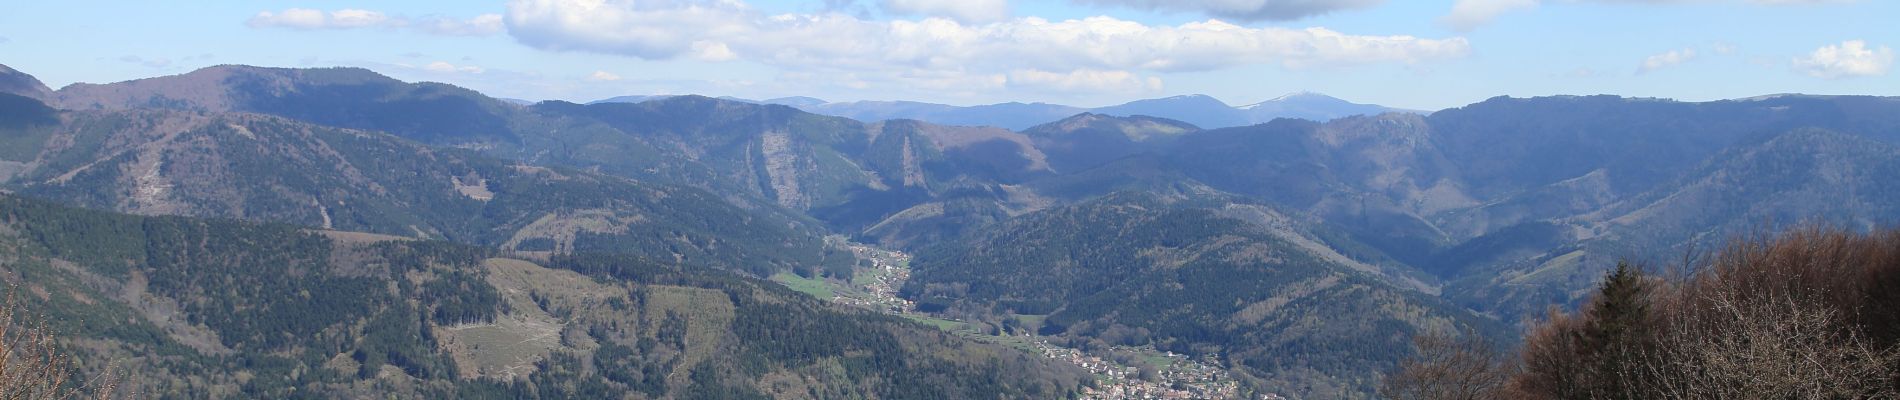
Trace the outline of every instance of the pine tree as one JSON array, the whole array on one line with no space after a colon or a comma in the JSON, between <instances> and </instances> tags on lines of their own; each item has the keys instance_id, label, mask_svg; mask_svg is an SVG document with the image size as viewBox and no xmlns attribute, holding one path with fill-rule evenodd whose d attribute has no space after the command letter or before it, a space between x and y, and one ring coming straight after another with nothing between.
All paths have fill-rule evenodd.
<instances>
[{"instance_id":1,"label":"pine tree","mask_svg":"<svg viewBox=\"0 0 1900 400\"><path fill-rule=\"evenodd\" d=\"M1625 262L1619 262L1615 270L1606 277L1587 313L1584 326L1576 333L1581 355L1592 364L1592 377L1586 381L1593 398L1626 399L1636 396L1628 386L1623 371L1642 353L1644 332L1649 326L1650 307L1648 295L1651 286L1643 271Z\"/></svg>"},{"instance_id":2,"label":"pine tree","mask_svg":"<svg viewBox=\"0 0 1900 400\"><path fill-rule=\"evenodd\" d=\"M1649 284L1641 270L1621 261L1616 268L1600 285L1598 294L1589 311L1590 323L1584 328L1585 344L1598 351L1607 350L1630 338L1635 331L1643 328L1650 311L1647 297Z\"/></svg>"}]
</instances>

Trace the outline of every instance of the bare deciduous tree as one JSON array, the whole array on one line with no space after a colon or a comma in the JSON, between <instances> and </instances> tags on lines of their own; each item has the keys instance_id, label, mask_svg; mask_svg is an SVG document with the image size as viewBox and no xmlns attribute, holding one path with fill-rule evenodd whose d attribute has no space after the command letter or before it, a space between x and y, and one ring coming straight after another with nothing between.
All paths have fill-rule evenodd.
<instances>
[{"instance_id":1,"label":"bare deciduous tree","mask_svg":"<svg viewBox=\"0 0 1900 400\"><path fill-rule=\"evenodd\" d=\"M1458 335L1426 334L1414 338L1418 355L1404 362L1395 373L1386 377L1380 389L1381 395L1387 398L1405 400L1480 400L1508 398L1500 391L1515 372L1515 365L1494 345L1475 332L1465 332Z\"/></svg>"},{"instance_id":2,"label":"bare deciduous tree","mask_svg":"<svg viewBox=\"0 0 1900 400\"><path fill-rule=\"evenodd\" d=\"M9 296L0 307L0 400L81 399L114 399L118 383L107 374L90 382L70 382L76 367L73 356L59 348L51 331L41 317L25 313L16 298Z\"/></svg>"}]
</instances>

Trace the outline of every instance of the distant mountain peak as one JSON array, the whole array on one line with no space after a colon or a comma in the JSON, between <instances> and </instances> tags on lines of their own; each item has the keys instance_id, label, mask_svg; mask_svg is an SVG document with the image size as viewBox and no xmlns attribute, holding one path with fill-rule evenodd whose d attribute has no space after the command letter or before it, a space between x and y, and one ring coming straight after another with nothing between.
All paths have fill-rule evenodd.
<instances>
[{"instance_id":1,"label":"distant mountain peak","mask_svg":"<svg viewBox=\"0 0 1900 400\"><path fill-rule=\"evenodd\" d=\"M617 96L604 99L588 102L585 104L618 103L638 103L672 97L674 95L626 95L624 96Z\"/></svg>"},{"instance_id":2,"label":"distant mountain peak","mask_svg":"<svg viewBox=\"0 0 1900 400\"><path fill-rule=\"evenodd\" d=\"M1186 94L1157 99L1141 100L1134 101L1126 104L1149 103L1165 102L1172 103L1207 104L1213 104L1217 103L1226 106L1226 103L1214 97L1203 94Z\"/></svg>"},{"instance_id":3,"label":"distant mountain peak","mask_svg":"<svg viewBox=\"0 0 1900 400\"><path fill-rule=\"evenodd\" d=\"M1046 125L1058 125L1078 123L1085 123L1111 117L1091 112L1083 112Z\"/></svg>"},{"instance_id":4,"label":"distant mountain peak","mask_svg":"<svg viewBox=\"0 0 1900 400\"><path fill-rule=\"evenodd\" d=\"M0 65L0 93L8 93L32 98L43 101L50 98L51 90L35 77L5 65Z\"/></svg>"},{"instance_id":5,"label":"distant mountain peak","mask_svg":"<svg viewBox=\"0 0 1900 400\"><path fill-rule=\"evenodd\" d=\"M1296 104L1306 106L1339 105L1344 106L1355 105L1355 103L1318 92L1306 91L1300 91L1279 96L1269 100L1238 107L1245 110L1251 110L1266 107L1272 107Z\"/></svg>"},{"instance_id":6,"label":"distant mountain peak","mask_svg":"<svg viewBox=\"0 0 1900 400\"><path fill-rule=\"evenodd\" d=\"M765 104L771 104L784 105L799 108L817 106L827 104L831 102L822 99L804 96L792 96L788 97L773 98L762 101Z\"/></svg>"},{"instance_id":7,"label":"distant mountain peak","mask_svg":"<svg viewBox=\"0 0 1900 400\"><path fill-rule=\"evenodd\" d=\"M1030 128L1027 132L1055 129L1060 130L1075 130L1088 125L1100 123L1129 124L1151 124L1159 126L1171 126L1174 130L1187 131L1198 131L1200 128L1186 122L1160 117L1144 115L1119 116L1089 112L1083 112L1060 120Z\"/></svg>"},{"instance_id":8,"label":"distant mountain peak","mask_svg":"<svg viewBox=\"0 0 1900 400\"><path fill-rule=\"evenodd\" d=\"M1317 92L1311 91L1299 91L1282 95L1266 101L1267 102L1278 102L1308 99L1323 99L1340 100L1332 96Z\"/></svg>"},{"instance_id":9,"label":"distant mountain peak","mask_svg":"<svg viewBox=\"0 0 1900 400\"><path fill-rule=\"evenodd\" d=\"M651 101L663 100L680 97L700 97L735 102L766 105L784 105L798 108L818 106L828 104L828 101L812 97L800 96L785 97L762 100L756 100L732 96L713 96L693 94L676 95L666 94L658 95L630 95L618 96L589 102L585 104L618 103L641 103Z\"/></svg>"},{"instance_id":10,"label":"distant mountain peak","mask_svg":"<svg viewBox=\"0 0 1900 400\"><path fill-rule=\"evenodd\" d=\"M1171 96L1160 100L1190 100L1213 99L1213 97L1208 95L1202 94L1186 94L1182 95Z\"/></svg>"}]
</instances>

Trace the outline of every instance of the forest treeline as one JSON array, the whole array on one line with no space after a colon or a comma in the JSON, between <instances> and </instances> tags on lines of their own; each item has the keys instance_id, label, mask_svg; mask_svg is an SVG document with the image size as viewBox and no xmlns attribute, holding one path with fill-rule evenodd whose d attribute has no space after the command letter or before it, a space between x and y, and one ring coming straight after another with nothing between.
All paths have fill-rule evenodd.
<instances>
[{"instance_id":1,"label":"forest treeline","mask_svg":"<svg viewBox=\"0 0 1900 400\"><path fill-rule=\"evenodd\" d=\"M1706 260L1661 273L1624 263L1608 275L1585 304L1573 313L1552 311L1550 317L1531 327L1514 353L1474 335L1443 334L1418 337L1418 355L1388 375L1380 391L1389 399L1887 399L1900 397L1900 291L1893 290L1900 281L1900 229L1861 233L1825 228L1806 228L1767 238L1737 239Z\"/></svg>"}]
</instances>

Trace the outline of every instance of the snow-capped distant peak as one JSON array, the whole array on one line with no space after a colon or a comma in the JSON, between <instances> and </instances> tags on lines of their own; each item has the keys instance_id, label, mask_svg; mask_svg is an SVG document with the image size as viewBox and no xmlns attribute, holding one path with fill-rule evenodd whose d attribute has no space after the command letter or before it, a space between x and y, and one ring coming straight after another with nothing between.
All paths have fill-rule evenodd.
<instances>
[{"instance_id":1,"label":"snow-capped distant peak","mask_svg":"<svg viewBox=\"0 0 1900 400\"><path fill-rule=\"evenodd\" d=\"M1249 110L1265 106L1298 101L1312 102L1319 101L1345 103L1345 101L1322 93L1307 91L1301 91L1284 95L1258 103L1237 107L1237 108Z\"/></svg>"},{"instance_id":2,"label":"snow-capped distant peak","mask_svg":"<svg viewBox=\"0 0 1900 400\"><path fill-rule=\"evenodd\" d=\"M1279 102L1308 97L1331 97L1317 92L1307 91L1300 91L1298 92L1289 93L1269 100L1266 102Z\"/></svg>"}]
</instances>

